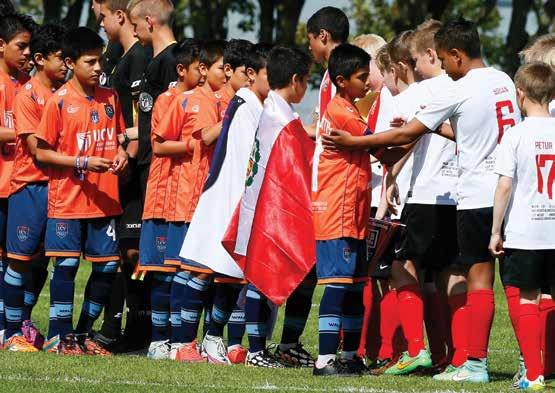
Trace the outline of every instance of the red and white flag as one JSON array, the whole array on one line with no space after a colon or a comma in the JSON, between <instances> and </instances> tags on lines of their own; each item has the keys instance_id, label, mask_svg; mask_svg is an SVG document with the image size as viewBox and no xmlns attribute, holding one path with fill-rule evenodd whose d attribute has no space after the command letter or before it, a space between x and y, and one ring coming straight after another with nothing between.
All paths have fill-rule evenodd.
<instances>
[{"instance_id":1,"label":"red and white flag","mask_svg":"<svg viewBox=\"0 0 555 393\"><path fill-rule=\"evenodd\" d=\"M312 217L311 196L311 168L314 149L314 144L305 131L300 120L291 107L281 96L271 91L265 102L248 167L245 192L235 212L222 241L223 246L234 258L244 273L245 278L254 285L275 304L281 305L301 282L316 263L315 236Z\"/></svg>"}]
</instances>

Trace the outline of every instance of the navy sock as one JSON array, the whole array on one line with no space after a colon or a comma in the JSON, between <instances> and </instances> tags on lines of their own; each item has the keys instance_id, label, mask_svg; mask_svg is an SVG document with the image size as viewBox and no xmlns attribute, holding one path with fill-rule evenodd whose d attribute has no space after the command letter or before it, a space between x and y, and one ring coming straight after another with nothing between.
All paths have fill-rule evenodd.
<instances>
[{"instance_id":1,"label":"navy sock","mask_svg":"<svg viewBox=\"0 0 555 393\"><path fill-rule=\"evenodd\" d=\"M359 347L361 334L362 324L364 312L363 295L364 283L357 283L348 286L343 302L343 311L341 320L341 324L343 332L343 351L348 352L356 351Z\"/></svg>"},{"instance_id":2,"label":"navy sock","mask_svg":"<svg viewBox=\"0 0 555 393\"><path fill-rule=\"evenodd\" d=\"M106 338L115 340L121 335L122 325L122 319L125 300L125 279L123 271L116 271L110 292L110 294L104 308L104 314L100 333Z\"/></svg>"},{"instance_id":3,"label":"navy sock","mask_svg":"<svg viewBox=\"0 0 555 393\"><path fill-rule=\"evenodd\" d=\"M346 291L346 286L342 284L329 284L325 287L323 296L321 300L319 312L319 355L335 355L338 349L341 324L341 319L343 303Z\"/></svg>"},{"instance_id":4,"label":"navy sock","mask_svg":"<svg viewBox=\"0 0 555 393\"><path fill-rule=\"evenodd\" d=\"M242 344L242 340L246 329L245 324L245 312L244 307L237 302L228 321L228 347Z\"/></svg>"},{"instance_id":5,"label":"navy sock","mask_svg":"<svg viewBox=\"0 0 555 393\"><path fill-rule=\"evenodd\" d=\"M31 266L31 270L28 278L26 277L24 281L24 305L23 320L30 320L31 318L32 311L37 302L41 292L44 287L48 274L48 264L50 260L50 257L42 256L41 257L33 260Z\"/></svg>"},{"instance_id":6,"label":"navy sock","mask_svg":"<svg viewBox=\"0 0 555 393\"><path fill-rule=\"evenodd\" d=\"M4 300L4 294L3 296L4 288L4 275L7 268L7 262L5 261L0 258L0 330L4 330L6 327L5 315Z\"/></svg>"},{"instance_id":7,"label":"navy sock","mask_svg":"<svg viewBox=\"0 0 555 393\"><path fill-rule=\"evenodd\" d=\"M238 298L241 287L240 285L224 283L217 283L214 286L213 307L212 305L211 319L208 331L209 335L221 337L223 336L224 327L228 322Z\"/></svg>"},{"instance_id":8,"label":"navy sock","mask_svg":"<svg viewBox=\"0 0 555 393\"><path fill-rule=\"evenodd\" d=\"M251 284L248 284L245 309L246 328L249 344L249 353L255 353L264 350L266 346L267 332L267 324L270 313L270 309L268 305L266 297Z\"/></svg>"},{"instance_id":9,"label":"navy sock","mask_svg":"<svg viewBox=\"0 0 555 393\"><path fill-rule=\"evenodd\" d=\"M151 311L152 328L151 341L163 341L169 339L170 335L169 329L170 325L170 294L173 277L173 273L162 273L156 272L152 279L151 300L152 313Z\"/></svg>"},{"instance_id":10,"label":"navy sock","mask_svg":"<svg viewBox=\"0 0 555 393\"><path fill-rule=\"evenodd\" d=\"M23 319L24 291L24 274L13 270L12 267L8 267L5 273L4 280L4 302L6 325L6 338L9 338L13 335L21 332L21 327Z\"/></svg>"},{"instance_id":11,"label":"navy sock","mask_svg":"<svg viewBox=\"0 0 555 393\"><path fill-rule=\"evenodd\" d=\"M112 287L116 274L118 266L118 262L112 261L113 262L101 263L96 262L92 264L92 271L86 286L83 305L75 333L82 334L88 334L91 330L95 321L97 320L109 299Z\"/></svg>"},{"instance_id":12,"label":"navy sock","mask_svg":"<svg viewBox=\"0 0 555 393\"><path fill-rule=\"evenodd\" d=\"M312 306L312 297L315 289L315 285L300 284L291 295L288 299L286 305L283 329L281 340L281 344L291 344L298 343L303 332Z\"/></svg>"},{"instance_id":13,"label":"navy sock","mask_svg":"<svg viewBox=\"0 0 555 393\"><path fill-rule=\"evenodd\" d=\"M184 335L183 340L184 343L189 343L195 340L198 330L201 315L209 285L209 280L203 280L197 277L191 277L187 283L184 296L183 305L181 312L181 321Z\"/></svg>"},{"instance_id":14,"label":"navy sock","mask_svg":"<svg viewBox=\"0 0 555 393\"><path fill-rule=\"evenodd\" d=\"M75 278L79 265L79 259L74 257L66 258L57 256L51 278L50 287L50 315L48 339L58 335L62 338L69 333L73 332L72 315L73 317L73 303L75 282Z\"/></svg>"},{"instance_id":15,"label":"navy sock","mask_svg":"<svg viewBox=\"0 0 555 393\"><path fill-rule=\"evenodd\" d=\"M179 271L174 275L171 287L171 302L170 306L171 310L170 323L171 321L171 343L184 343L184 330L181 321L181 311L187 283L190 277L189 272L183 271Z\"/></svg>"},{"instance_id":16,"label":"navy sock","mask_svg":"<svg viewBox=\"0 0 555 393\"><path fill-rule=\"evenodd\" d=\"M214 297L214 287L213 282L210 278L208 289L204 295L203 302L203 327L202 338L206 335L210 326L212 316L212 312Z\"/></svg>"}]
</instances>

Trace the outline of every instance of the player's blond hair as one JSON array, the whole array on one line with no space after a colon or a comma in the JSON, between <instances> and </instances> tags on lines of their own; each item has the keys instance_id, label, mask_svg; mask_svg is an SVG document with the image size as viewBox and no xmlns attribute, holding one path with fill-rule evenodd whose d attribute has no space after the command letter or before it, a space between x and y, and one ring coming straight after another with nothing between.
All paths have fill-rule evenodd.
<instances>
[{"instance_id":1,"label":"player's blond hair","mask_svg":"<svg viewBox=\"0 0 555 393\"><path fill-rule=\"evenodd\" d=\"M375 59L376 64L383 76L384 72L388 71L391 66L391 60L388 49L388 44L387 44L383 46L377 51L377 53Z\"/></svg>"},{"instance_id":2,"label":"player's blond hair","mask_svg":"<svg viewBox=\"0 0 555 393\"><path fill-rule=\"evenodd\" d=\"M532 62L521 66L515 75L515 85L518 89L522 90L527 98L532 101L544 105L549 105L555 94L555 70L551 65L544 62Z\"/></svg>"},{"instance_id":3,"label":"player's blond hair","mask_svg":"<svg viewBox=\"0 0 555 393\"><path fill-rule=\"evenodd\" d=\"M525 63L528 63L540 61L549 64L553 67L555 67L555 33L551 33L539 37L529 46L519 53L523 58Z\"/></svg>"},{"instance_id":4,"label":"player's blond hair","mask_svg":"<svg viewBox=\"0 0 555 393\"><path fill-rule=\"evenodd\" d=\"M387 43L384 38L376 34L363 34L356 37L352 40L352 44L359 47L364 50L374 59L376 58L378 50L383 47Z\"/></svg>"},{"instance_id":5,"label":"player's blond hair","mask_svg":"<svg viewBox=\"0 0 555 393\"><path fill-rule=\"evenodd\" d=\"M130 13L137 8L138 16L143 17L150 16L156 19L160 25L167 25L170 23L172 15L174 8L173 3L169 0L131 0L127 6L127 12Z\"/></svg>"},{"instance_id":6,"label":"player's blond hair","mask_svg":"<svg viewBox=\"0 0 555 393\"><path fill-rule=\"evenodd\" d=\"M413 33L411 41L412 49L419 53L423 53L429 48L434 49L434 37L436 32L442 27L442 23L440 21L433 19L428 19L419 25Z\"/></svg>"},{"instance_id":7,"label":"player's blond hair","mask_svg":"<svg viewBox=\"0 0 555 393\"><path fill-rule=\"evenodd\" d=\"M391 62L395 64L401 62L405 63L408 65L413 65L414 61L412 57L410 52L410 48L414 31L412 30L408 30L400 33L396 36L389 42L387 46Z\"/></svg>"},{"instance_id":8,"label":"player's blond hair","mask_svg":"<svg viewBox=\"0 0 555 393\"><path fill-rule=\"evenodd\" d=\"M100 4L105 4L108 9L112 12L114 12L118 10L122 10L126 12L129 1L130 0L93 0Z\"/></svg>"}]
</instances>

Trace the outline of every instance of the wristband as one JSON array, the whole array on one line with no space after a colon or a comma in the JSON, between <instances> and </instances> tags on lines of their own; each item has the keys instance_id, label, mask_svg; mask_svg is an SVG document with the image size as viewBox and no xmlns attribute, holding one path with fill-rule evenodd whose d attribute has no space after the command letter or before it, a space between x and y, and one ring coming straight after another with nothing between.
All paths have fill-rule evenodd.
<instances>
[{"instance_id":1,"label":"wristband","mask_svg":"<svg viewBox=\"0 0 555 393\"><path fill-rule=\"evenodd\" d=\"M83 180L84 178L84 174L81 165L80 156L78 156L76 157L74 173L80 180Z\"/></svg>"},{"instance_id":2,"label":"wristband","mask_svg":"<svg viewBox=\"0 0 555 393\"><path fill-rule=\"evenodd\" d=\"M85 172L87 171L88 167L89 158L90 157L86 156L85 155L84 160L82 171Z\"/></svg>"},{"instance_id":3,"label":"wristband","mask_svg":"<svg viewBox=\"0 0 555 393\"><path fill-rule=\"evenodd\" d=\"M124 141L125 144L129 144L131 141L131 140L128 135L127 132L127 131L126 129L123 133Z\"/></svg>"}]
</instances>

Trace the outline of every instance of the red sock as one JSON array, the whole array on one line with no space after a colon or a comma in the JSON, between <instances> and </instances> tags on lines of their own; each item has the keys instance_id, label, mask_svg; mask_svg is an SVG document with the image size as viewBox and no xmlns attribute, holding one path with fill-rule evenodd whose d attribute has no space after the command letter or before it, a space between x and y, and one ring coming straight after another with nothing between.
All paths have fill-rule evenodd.
<instances>
[{"instance_id":1,"label":"red sock","mask_svg":"<svg viewBox=\"0 0 555 393\"><path fill-rule=\"evenodd\" d=\"M397 290L390 290L385 293L380 303L380 328L379 328L381 339L381 345L378 357L380 359L392 359L394 354L393 347L393 340L395 333L400 326L400 322L398 313Z\"/></svg>"},{"instance_id":2,"label":"red sock","mask_svg":"<svg viewBox=\"0 0 555 393\"><path fill-rule=\"evenodd\" d=\"M519 317L520 295L520 289L516 287L506 286L504 289L507 301L509 316L516 335L517 333L518 321Z\"/></svg>"},{"instance_id":3,"label":"red sock","mask_svg":"<svg viewBox=\"0 0 555 393\"><path fill-rule=\"evenodd\" d=\"M467 302L467 293L463 293L451 296L448 298L451 314L451 333L454 352L451 360L451 364L456 367L461 366L467 359L468 335L468 316L466 304Z\"/></svg>"},{"instance_id":4,"label":"red sock","mask_svg":"<svg viewBox=\"0 0 555 393\"><path fill-rule=\"evenodd\" d=\"M469 328L467 332L468 336L468 357L476 359L487 358L487 353L490 333L493 320L495 306L494 303L494 290L476 290L467 293L468 318Z\"/></svg>"},{"instance_id":5,"label":"red sock","mask_svg":"<svg viewBox=\"0 0 555 393\"><path fill-rule=\"evenodd\" d=\"M380 344L379 339L379 293L376 289L376 282L369 280L365 286L363 294L364 308L364 314L360 344L357 352L359 356L363 358L367 356L371 359L375 359L378 353Z\"/></svg>"},{"instance_id":6,"label":"red sock","mask_svg":"<svg viewBox=\"0 0 555 393\"><path fill-rule=\"evenodd\" d=\"M540 313L541 344L540 343L543 356L544 368L544 377L555 373L555 302L553 299L541 298L539 307Z\"/></svg>"},{"instance_id":7,"label":"red sock","mask_svg":"<svg viewBox=\"0 0 555 393\"><path fill-rule=\"evenodd\" d=\"M445 361L446 357L447 337L447 306L445 303L445 299L436 291L425 293L424 300L424 306L425 324L429 346L433 363L438 364Z\"/></svg>"},{"instance_id":8,"label":"red sock","mask_svg":"<svg viewBox=\"0 0 555 393\"><path fill-rule=\"evenodd\" d=\"M418 285L407 285L398 289L398 306L403 332L408 342L408 352L411 357L417 356L420 350L424 349L423 334L423 303L420 288Z\"/></svg>"},{"instance_id":9,"label":"red sock","mask_svg":"<svg viewBox=\"0 0 555 393\"><path fill-rule=\"evenodd\" d=\"M520 304L520 314L518 324L518 332L522 332L517 335L520 348L526 368L526 376L528 380L536 380L543 372L543 367L541 359L540 338L541 334L540 327L539 306L534 304Z\"/></svg>"}]
</instances>

